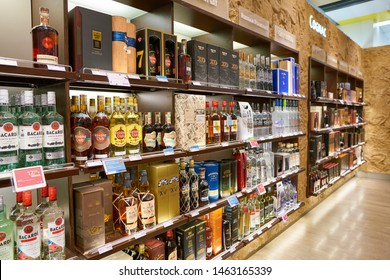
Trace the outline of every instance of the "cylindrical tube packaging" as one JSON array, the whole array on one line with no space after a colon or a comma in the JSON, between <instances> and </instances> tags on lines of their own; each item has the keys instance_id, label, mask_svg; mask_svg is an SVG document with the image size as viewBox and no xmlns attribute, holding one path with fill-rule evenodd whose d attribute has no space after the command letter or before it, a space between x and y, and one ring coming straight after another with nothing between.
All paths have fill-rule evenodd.
<instances>
[{"instance_id":1,"label":"cylindrical tube packaging","mask_svg":"<svg viewBox=\"0 0 390 280\"><path fill-rule=\"evenodd\" d=\"M132 74L136 74L136 27L135 25L131 23L127 23L127 73Z\"/></svg>"},{"instance_id":2,"label":"cylindrical tube packaging","mask_svg":"<svg viewBox=\"0 0 390 280\"><path fill-rule=\"evenodd\" d=\"M221 198L230 196L231 176L231 167L230 160L227 159L223 160L219 163L219 194Z\"/></svg>"},{"instance_id":3,"label":"cylindrical tube packaging","mask_svg":"<svg viewBox=\"0 0 390 280\"><path fill-rule=\"evenodd\" d=\"M219 196L219 164L216 162L208 162L203 165L206 171L206 179L209 184L209 198L210 202L214 202L218 200Z\"/></svg>"},{"instance_id":4,"label":"cylindrical tube packaging","mask_svg":"<svg viewBox=\"0 0 390 280\"><path fill-rule=\"evenodd\" d=\"M126 35L127 27L126 18L119 16L113 16L112 19L112 71L118 72L127 73L127 51Z\"/></svg>"}]
</instances>

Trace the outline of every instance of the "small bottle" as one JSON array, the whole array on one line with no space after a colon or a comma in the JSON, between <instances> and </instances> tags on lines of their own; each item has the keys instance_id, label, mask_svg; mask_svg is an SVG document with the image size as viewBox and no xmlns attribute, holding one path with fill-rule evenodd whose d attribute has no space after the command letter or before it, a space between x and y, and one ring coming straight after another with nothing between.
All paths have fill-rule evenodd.
<instances>
[{"instance_id":1,"label":"small bottle","mask_svg":"<svg viewBox=\"0 0 390 280\"><path fill-rule=\"evenodd\" d=\"M151 112L147 112L145 115L145 124L142 129L143 135L143 151L146 152L154 152L156 149L156 132L152 124L152 117Z\"/></svg>"},{"instance_id":2,"label":"small bottle","mask_svg":"<svg viewBox=\"0 0 390 280\"><path fill-rule=\"evenodd\" d=\"M199 181L198 192L199 190L199 207L201 207L209 204L209 185L205 177L205 168L200 168Z\"/></svg>"},{"instance_id":3,"label":"small bottle","mask_svg":"<svg viewBox=\"0 0 390 280\"><path fill-rule=\"evenodd\" d=\"M177 260L177 246L176 242L173 237L173 233L172 229L169 229L167 232L167 238L165 244L165 259L168 260Z\"/></svg>"},{"instance_id":4,"label":"small bottle","mask_svg":"<svg viewBox=\"0 0 390 280\"><path fill-rule=\"evenodd\" d=\"M187 40L183 39L182 40L182 52L179 54L178 59L178 79L182 79L183 83L187 84L191 83L192 74L191 65L191 58L187 53Z\"/></svg>"},{"instance_id":5,"label":"small bottle","mask_svg":"<svg viewBox=\"0 0 390 280\"><path fill-rule=\"evenodd\" d=\"M161 113L159 112L155 112L155 118L154 129L156 133L156 151L159 151L163 149L162 146L162 135L163 127L161 121Z\"/></svg>"},{"instance_id":6,"label":"small bottle","mask_svg":"<svg viewBox=\"0 0 390 280\"><path fill-rule=\"evenodd\" d=\"M110 133L109 126L110 128L110 123L109 119L104 110L104 96L97 96L98 108L96 115L94 116L92 125L93 127L93 134L92 132L93 140L93 154L95 159L99 159L108 158L110 154Z\"/></svg>"},{"instance_id":7,"label":"small bottle","mask_svg":"<svg viewBox=\"0 0 390 280\"><path fill-rule=\"evenodd\" d=\"M177 137L175 129L171 122L171 112L166 112L165 115L165 123L163 127L162 136L162 144L164 149L167 148L175 148L177 143L176 141L176 137Z\"/></svg>"},{"instance_id":8,"label":"small bottle","mask_svg":"<svg viewBox=\"0 0 390 280\"><path fill-rule=\"evenodd\" d=\"M180 190L180 214L184 214L189 212L190 210L190 192L189 179L187 173L185 169L187 164L183 161L181 161L180 164L179 182Z\"/></svg>"},{"instance_id":9,"label":"small bottle","mask_svg":"<svg viewBox=\"0 0 390 280\"><path fill-rule=\"evenodd\" d=\"M39 11L40 17L40 25L34 26L31 32L32 33L33 49L33 60L37 62L56 64L58 64L58 59L59 55L58 48L58 32L53 28L49 24L49 8L41 7Z\"/></svg>"},{"instance_id":10,"label":"small bottle","mask_svg":"<svg viewBox=\"0 0 390 280\"><path fill-rule=\"evenodd\" d=\"M89 99L89 109L88 111L91 117L94 118L94 115L95 117L97 111L96 104L96 100L94 98L90 98L92 99Z\"/></svg>"},{"instance_id":11,"label":"small bottle","mask_svg":"<svg viewBox=\"0 0 390 280\"><path fill-rule=\"evenodd\" d=\"M213 110L211 114L211 118L213 127L213 139L212 139L214 144L216 143L220 143L221 141L221 117L218 113L218 102L213 100L212 103Z\"/></svg>"},{"instance_id":12,"label":"small bottle","mask_svg":"<svg viewBox=\"0 0 390 280\"><path fill-rule=\"evenodd\" d=\"M42 237L43 249L43 259L48 260L65 260L65 227L64 210L57 205L57 194L56 187L50 185L48 189L50 205L48 209L44 211L41 218L43 225L43 233Z\"/></svg>"},{"instance_id":13,"label":"small bottle","mask_svg":"<svg viewBox=\"0 0 390 280\"><path fill-rule=\"evenodd\" d=\"M194 160L191 159L190 161L188 174L190 187L190 206L191 210L197 209L199 206L199 189L198 191L199 185L199 177L194 168Z\"/></svg>"},{"instance_id":14,"label":"small bottle","mask_svg":"<svg viewBox=\"0 0 390 280\"><path fill-rule=\"evenodd\" d=\"M0 252L0 260L13 260L14 258L14 231L13 233L14 226L13 222L6 217L6 207L4 203L4 199L2 195L0 195L0 237L1 241Z\"/></svg>"},{"instance_id":15,"label":"small bottle","mask_svg":"<svg viewBox=\"0 0 390 280\"><path fill-rule=\"evenodd\" d=\"M15 220L16 230L17 256L18 260L41 260L41 239L39 218L37 217L32 208L32 191L24 191L23 194L23 204L25 209L19 217Z\"/></svg>"},{"instance_id":16,"label":"small bottle","mask_svg":"<svg viewBox=\"0 0 390 280\"><path fill-rule=\"evenodd\" d=\"M114 98L114 111L111 115L110 120L110 157L121 157L126 155L126 139L125 135L126 131L125 119L123 115L120 111L120 98L116 96Z\"/></svg>"}]
</instances>

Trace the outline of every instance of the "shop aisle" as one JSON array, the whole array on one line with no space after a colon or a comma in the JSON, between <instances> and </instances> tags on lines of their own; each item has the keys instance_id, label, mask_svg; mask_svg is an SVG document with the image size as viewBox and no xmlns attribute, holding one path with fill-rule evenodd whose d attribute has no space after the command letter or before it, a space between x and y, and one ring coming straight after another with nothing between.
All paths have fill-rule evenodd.
<instances>
[{"instance_id":1,"label":"shop aisle","mask_svg":"<svg viewBox=\"0 0 390 280\"><path fill-rule=\"evenodd\" d=\"M385 259L390 261L390 181L355 177L332 194L328 198L299 220L283 233L253 255L248 259L255 260L261 259L278 260L337 260L341 259L354 260Z\"/></svg>"}]
</instances>

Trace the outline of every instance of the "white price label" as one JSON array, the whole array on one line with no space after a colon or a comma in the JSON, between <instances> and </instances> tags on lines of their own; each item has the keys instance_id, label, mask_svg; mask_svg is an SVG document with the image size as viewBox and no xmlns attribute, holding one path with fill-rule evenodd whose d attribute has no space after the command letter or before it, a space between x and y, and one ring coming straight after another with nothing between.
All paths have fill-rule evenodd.
<instances>
[{"instance_id":1,"label":"white price label","mask_svg":"<svg viewBox=\"0 0 390 280\"><path fill-rule=\"evenodd\" d=\"M229 144L228 142L222 142L221 145L222 147L226 147L230 145Z\"/></svg>"},{"instance_id":2,"label":"white price label","mask_svg":"<svg viewBox=\"0 0 390 280\"><path fill-rule=\"evenodd\" d=\"M47 64L47 69L49 70L60 71L64 71L62 72L66 71L65 67L63 66L51 64Z\"/></svg>"},{"instance_id":3,"label":"white price label","mask_svg":"<svg viewBox=\"0 0 390 280\"><path fill-rule=\"evenodd\" d=\"M120 73L116 73L108 72L107 75L110 85L117 86L123 86L130 87L130 83L126 74Z\"/></svg>"},{"instance_id":4,"label":"white price label","mask_svg":"<svg viewBox=\"0 0 390 280\"><path fill-rule=\"evenodd\" d=\"M140 80L141 79L139 75L137 74L128 74L128 78L131 79L135 79Z\"/></svg>"},{"instance_id":5,"label":"white price label","mask_svg":"<svg viewBox=\"0 0 390 280\"><path fill-rule=\"evenodd\" d=\"M99 254L103 254L104 253L112 250L113 248L111 243L107 244L103 246L98 249Z\"/></svg>"},{"instance_id":6,"label":"white price label","mask_svg":"<svg viewBox=\"0 0 390 280\"><path fill-rule=\"evenodd\" d=\"M248 236L247 240L250 242L254 239L252 235L250 236Z\"/></svg>"},{"instance_id":7,"label":"white price label","mask_svg":"<svg viewBox=\"0 0 390 280\"><path fill-rule=\"evenodd\" d=\"M272 94L272 92L268 90L264 92L267 92L265 93Z\"/></svg>"},{"instance_id":8,"label":"white price label","mask_svg":"<svg viewBox=\"0 0 390 280\"><path fill-rule=\"evenodd\" d=\"M139 232L135 234L134 233L134 238L137 239L138 239L146 235L146 232L142 231L140 232Z\"/></svg>"},{"instance_id":9,"label":"white price label","mask_svg":"<svg viewBox=\"0 0 390 280\"><path fill-rule=\"evenodd\" d=\"M229 252L232 253L233 253L237 250L235 249L237 248L234 247L230 248Z\"/></svg>"},{"instance_id":10,"label":"white price label","mask_svg":"<svg viewBox=\"0 0 390 280\"><path fill-rule=\"evenodd\" d=\"M91 71L93 75L103 76L107 76L107 72L103 70L95 69L94 69Z\"/></svg>"},{"instance_id":11,"label":"white price label","mask_svg":"<svg viewBox=\"0 0 390 280\"><path fill-rule=\"evenodd\" d=\"M196 145L191 147L190 148L191 153L192 152L196 152L200 150L199 148L200 147Z\"/></svg>"},{"instance_id":12,"label":"white price label","mask_svg":"<svg viewBox=\"0 0 390 280\"><path fill-rule=\"evenodd\" d=\"M166 228L173 225L173 221L168 221L163 224L164 228Z\"/></svg>"},{"instance_id":13,"label":"white price label","mask_svg":"<svg viewBox=\"0 0 390 280\"><path fill-rule=\"evenodd\" d=\"M174 149L172 148L167 148L163 150L163 152L165 156L174 155Z\"/></svg>"},{"instance_id":14,"label":"white price label","mask_svg":"<svg viewBox=\"0 0 390 280\"><path fill-rule=\"evenodd\" d=\"M198 81L192 81L192 84L196 86L201 86L201 83Z\"/></svg>"},{"instance_id":15,"label":"white price label","mask_svg":"<svg viewBox=\"0 0 390 280\"><path fill-rule=\"evenodd\" d=\"M18 66L17 62L16 60L8 59L0 58L0 65L13 66Z\"/></svg>"},{"instance_id":16,"label":"white price label","mask_svg":"<svg viewBox=\"0 0 390 280\"><path fill-rule=\"evenodd\" d=\"M156 76L157 80L160 82L168 82L168 80L166 76Z\"/></svg>"},{"instance_id":17,"label":"white price label","mask_svg":"<svg viewBox=\"0 0 390 280\"><path fill-rule=\"evenodd\" d=\"M86 161L85 165L86 167L90 167L101 166L102 165L102 161L100 160L94 160L92 161Z\"/></svg>"},{"instance_id":18,"label":"white price label","mask_svg":"<svg viewBox=\"0 0 390 280\"><path fill-rule=\"evenodd\" d=\"M215 207L218 205L216 203L212 203L207 206L210 208L210 209Z\"/></svg>"},{"instance_id":19,"label":"white price label","mask_svg":"<svg viewBox=\"0 0 390 280\"><path fill-rule=\"evenodd\" d=\"M252 89L250 88L245 89L249 92L252 92Z\"/></svg>"},{"instance_id":20,"label":"white price label","mask_svg":"<svg viewBox=\"0 0 390 280\"><path fill-rule=\"evenodd\" d=\"M193 211L190 213L191 217L194 217L199 215L199 211L195 210L196 211Z\"/></svg>"},{"instance_id":21,"label":"white price label","mask_svg":"<svg viewBox=\"0 0 390 280\"><path fill-rule=\"evenodd\" d=\"M134 155L130 155L129 158L130 161L137 161L142 160L142 158L140 154L132 154Z\"/></svg>"}]
</instances>

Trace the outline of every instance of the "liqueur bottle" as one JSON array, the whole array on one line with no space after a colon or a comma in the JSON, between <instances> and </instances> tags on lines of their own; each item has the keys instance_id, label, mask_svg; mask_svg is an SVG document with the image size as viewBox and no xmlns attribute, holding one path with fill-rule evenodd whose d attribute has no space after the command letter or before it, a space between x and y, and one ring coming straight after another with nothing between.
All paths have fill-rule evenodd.
<instances>
[{"instance_id":1,"label":"liqueur bottle","mask_svg":"<svg viewBox=\"0 0 390 280\"><path fill-rule=\"evenodd\" d=\"M211 116L212 123L213 129L213 134L212 143L220 143L221 141L221 117L218 113L217 111L218 109L218 102L213 100L212 103L213 110Z\"/></svg>"},{"instance_id":2,"label":"liqueur bottle","mask_svg":"<svg viewBox=\"0 0 390 280\"><path fill-rule=\"evenodd\" d=\"M42 121L41 117L35 113L33 106L33 91L24 91L24 112L18 117L19 133L19 161L20 165L25 167L30 166L43 165L43 152L42 145L43 139L42 126L41 128Z\"/></svg>"},{"instance_id":3,"label":"liqueur bottle","mask_svg":"<svg viewBox=\"0 0 390 280\"><path fill-rule=\"evenodd\" d=\"M169 229L167 232L167 236L165 244L165 252L166 260L177 260L177 245L173 237L173 233L172 229Z\"/></svg>"},{"instance_id":4,"label":"liqueur bottle","mask_svg":"<svg viewBox=\"0 0 390 280\"><path fill-rule=\"evenodd\" d=\"M56 97L54 91L48 91L47 94L47 113L43 115L42 119L43 135L44 164L47 166L65 163L65 153L64 148L65 144L64 135L64 120L63 116L59 114L56 110Z\"/></svg>"},{"instance_id":5,"label":"liqueur bottle","mask_svg":"<svg viewBox=\"0 0 390 280\"><path fill-rule=\"evenodd\" d=\"M92 119L89 114L87 110L87 95L80 95L80 109L75 115L71 124L72 144L73 151L74 155L74 161L76 165L83 165L87 160L92 159Z\"/></svg>"},{"instance_id":6,"label":"liqueur bottle","mask_svg":"<svg viewBox=\"0 0 390 280\"><path fill-rule=\"evenodd\" d=\"M175 148L176 146L176 132L174 127L171 122L171 112L166 112L165 115L165 123L163 127L162 134L162 144L163 148Z\"/></svg>"},{"instance_id":7,"label":"liqueur bottle","mask_svg":"<svg viewBox=\"0 0 390 280\"><path fill-rule=\"evenodd\" d=\"M180 164L179 182L180 190L180 214L184 214L189 212L190 210L190 192L189 179L187 173L185 169L187 164L183 161L181 161Z\"/></svg>"},{"instance_id":8,"label":"liqueur bottle","mask_svg":"<svg viewBox=\"0 0 390 280\"><path fill-rule=\"evenodd\" d=\"M9 171L19 167L18 152L18 146L19 142L18 131L17 117L9 112L9 94L7 89L0 89L0 171Z\"/></svg>"},{"instance_id":9,"label":"liqueur bottle","mask_svg":"<svg viewBox=\"0 0 390 280\"><path fill-rule=\"evenodd\" d=\"M110 153L111 157L121 157L126 155L126 142L125 131L126 127L125 123L125 119L120 110L120 98L116 96L114 98L114 111L111 115L110 120Z\"/></svg>"},{"instance_id":10,"label":"liqueur bottle","mask_svg":"<svg viewBox=\"0 0 390 280\"><path fill-rule=\"evenodd\" d=\"M57 206L57 196L56 187L52 186L48 187L50 207L42 213L41 219L43 224L43 233L42 237L43 251L43 259L48 260L65 260L65 227L64 210Z\"/></svg>"},{"instance_id":11,"label":"liqueur bottle","mask_svg":"<svg viewBox=\"0 0 390 280\"><path fill-rule=\"evenodd\" d=\"M24 210L21 215L17 218L15 222L16 232L17 254L17 260L41 260L41 243L40 224L39 219L34 212L32 208L32 191L24 191L23 194L23 200Z\"/></svg>"},{"instance_id":12,"label":"liqueur bottle","mask_svg":"<svg viewBox=\"0 0 390 280\"><path fill-rule=\"evenodd\" d=\"M190 189L190 206L191 210L197 209L199 206L199 177L194 168L194 160L190 160L189 167L188 175L189 179Z\"/></svg>"},{"instance_id":13,"label":"liqueur bottle","mask_svg":"<svg viewBox=\"0 0 390 280\"><path fill-rule=\"evenodd\" d=\"M229 104L230 110L230 114L229 112L230 119L229 119L231 123L229 124L230 130L230 141L236 141L237 139L238 124L237 117L234 112L234 106L235 108L234 101L231 101Z\"/></svg>"},{"instance_id":14,"label":"liqueur bottle","mask_svg":"<svg viewBox=\"0 0 390 280\"><path fill-rule=\"evenodd\" d=\"M125 117L126 121L126 151L128 155L140 153L142 151L141 147L142 135L142 126L139 124L140 120L139 114L135 110L135 106L134 100L136 103L136 98L129 97L128 102L128 111Z\"/></svg>"},{"instance_id":15,"label":"liqueur bottle","mask_svg":"<svg viewBox=\"0 0 390 280\"><path fill-rule=\"evenodd\" d=\"M14 225L13 222L6 217L6 207L4 203L4 199L2 195L0 195L0 245L1 243L0 250L0 260L13 260L14 258L14 234L13 229Z\"/></svg>"},{"instance_id":16,"label":"liqueur bottle","mask_svg":"<svg viewBox=\"0 0 390 280\"><path fill-rule=\"evenodd\" d=\"M191 58L192 57L187 54L187 40L183 39L182 40L182 48L181 52L178 57L178 79L182 79L183 83L187 84L191 83L192 74L191 69Z\"/></svg>"},{"instance_id":17,"label":"liqueur bottle","mask_svg":"<svg viewBox=\"0 0 390 280\"><path fill-rule=\"evenodd\" d=\"M95 159L109 158L110 152L110 123L109 119L104 110L104 96L97 96L97 100L98 106L97 112L93 119L92 125L93 129L92 138L93 136L93 154Z\"/></svg>"},{"instance_id":18,"label":"liqueur bottle","mask_svg":"<svg viewBox=\"0 0 390 280\"><path fill-rule=\"evenodd\" d=\"M155 112L155 118L154 129L156 133L156 151L162 150L162 135L163 127L161 123L161 116L160 112Z\"/></svg>"},{"instance_id":19,"label":"liqueur bottle","mask_svg":"<svg viewBox=\"0 0 390 280\"><path fill-rule=\"evenodd\" d=\"M209 204L209 185L205 177L205 168L200 168L199 181L198 192L199 190L199 207Z\"/></svg>"},{"instance_id":20,"label":"liqueur bottle","mask_svg":"<svg viewBox=\"0 0 390 280\"><path fill-rule=\"evenodd\" d=\"M145 124L142 129L143 133L143 151L146 152L152 152L156 150L156 132L153 126L152 125L152 119L151 112L147 112L145 115Z\"/></svg>"},{"instance_id":21,"label":"liqueur bottle","mask_svg":"<svg viewBox=\"0 0 390 280\"><path fill-rule=\"evenodd\" d=\"M58 50L58 32L53 28L49 24L49 8L41 7L39 11L40 17L40 25L33 27L31 33L32 33L33 51L33 60L37 62L56 64L58 64L58 59L59 55Z\"/></svg>"},{"instance_id":22,"label":"liqueur bottle","mask_svg":"<svg viewBox=\"0 0 390 280\"><path fill-rule=\"evenodd\" d=\"M91 117L94 118L97 111L96 110L96 100L93 98L89 100L89 109L88 111Z\"/></svg>"},{"instance_id":23,"label":"liqueur bottle","mask_svg":"<svg viewBox=\"0 0 390 280\"><path fill-rule=\"evenodd\" d=\"M227 113L226 109L227 103L226 101L222 101L222 111L220 112L221 124L221 140L222 142L226 142L230 141L230 131L229 120L229 116Z\"/></svg>"}]
</instances>

